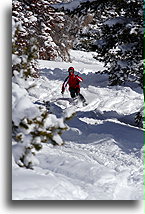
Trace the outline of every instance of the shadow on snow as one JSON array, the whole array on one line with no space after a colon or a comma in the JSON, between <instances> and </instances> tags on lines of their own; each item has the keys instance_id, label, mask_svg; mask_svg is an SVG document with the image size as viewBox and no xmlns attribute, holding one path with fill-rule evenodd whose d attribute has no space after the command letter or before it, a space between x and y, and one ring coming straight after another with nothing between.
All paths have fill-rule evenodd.
<instances>
[{"instance_id":1,"label":"shadow on snow","mask_svg":"<svg viewBox=\"0 0 145 214\"><path fill-rule=\"evenodd\" d=\"M76 72L75 73L79 75L83 78L84 81L81 84L82 87L85 88L86 88L91 85L92 86L103 87L107 87L109 83L108 80L108 75L106 74L95 73L91 73L91 72L87 74ZM64 81L68 74L68 71L65 69L56 68L52 69L45 68L41 69L40 70L40 74L46 77L51 80L55 80ZM127 82L121 86L128 87L129 87L136 92L142 94L142 90L137 83L133 82ZM112 86L110 87L114 87L116 86Z\"/></svg>"},{"instance_id":2,"label":"shadow on snow","mask_svg":"<svg viewBox=\"0 0 145 214\"><path fill-rule=\"evenodd\" d=\"M83 73L81 74L77 72L74 73L79 75L83 78L83 82L81 83L81 87L86 88L91 85L93 86L106 87L108 83L108 75L103 74L105 75L94 73L85 74ZM55 80L64 81L67 76L68 76L68 72L64 69L60 70L62 69L57 68L53 69L49 69L45 68L46 69L41 69L41 70L40 74L46 77L50 80Z\"/></svg>"},{"instance_id":3,"label":"shadow on snow","mask_svg":"<svg viewBox=\"0 0 145 214\"><path fill-rule=\"evenodd\" d=\"M143 146L143 130L136 127L135 126L134 117L135 113L130 115L120 115L116 112L115 111L101 112L100 112L96 110L92 111L88 111L86 112L78 111L77 113L72 119L67 121L67 123L70 128L67 132L66 130L62 135L62 138L66 141L73 141L77 143L89 144L92 143L108 143L106 142L112 139L116 142L116 143L124 152L129 153L134 152L134 150L139 151ZM40 101L36 101L35 104L39 105L43 105L47 108L50 113L54 113L58 117L62 117L63 113L63 110L53 102L44 103ZM80 120L84 118L92 119L96 120L96 123L92 124ZM66 101L70 101L70 98L60 98ZM112 121L108 121L108 119L112 119Z\"/></svg>"},{"instance_id":4,"label":"shadow on snow","mask_svg":"<svg viewBox=\"0 0 145 214\"><path fill-rule=\"evenodd\" d=\"M69 131L64 133L63 136L64 140L70 141L74 141L78 143L79 143L83 142L84 144L93 143L103 143L108 141L112 139L114 139L116 143L124 152L129 153L134 152L134 150L139 151L143 146L143 130L140 129L135 127L130 126L126 123L133 122L131 119L133 115L129 115L121 117L121 116L116 113L118 112L109 111L111 112L104 112L104 114L92 112L78 112L76 117L67 122L70 127L73 127ZM89 124L79 119L83 118L83 117L96 119L96 124ZM118 123L117 121L106 121L106 119L113 118L114 116L118 116L118 119L123 122L125 122L125 124ZM97 123L97 120L99 120L99 123Z\"/></svg>"}]
</instances>

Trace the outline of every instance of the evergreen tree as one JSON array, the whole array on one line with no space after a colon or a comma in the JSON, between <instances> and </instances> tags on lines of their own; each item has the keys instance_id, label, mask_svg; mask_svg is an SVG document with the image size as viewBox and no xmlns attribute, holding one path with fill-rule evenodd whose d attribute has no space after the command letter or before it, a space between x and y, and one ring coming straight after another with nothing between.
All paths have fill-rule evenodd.
<instances>
[{"instance_id":1,"label":"evergreen tree","mask_svg":"<svg viewBox=\"0 0 145 214\"><path fill-rule=\"evenodd\" d=\"M82 18L88 14L92 14L93 16L92 22L90 22L86 29L81 28L78 35L77 42L74 43L76 49L76 43L80 40L79 48L83 48L83 49L88 51L92 50L96 51L98 55L97 59L104 62L106 66L105 72L109 74L110 85L124 84L127 81L133 81L139 83L143 88L143 0L101 0L103 1L97 0L91 1L87 0L78 2L77 6L74 6L73 2L77 3L75 0L71 3L59 4L57 8L60 10L64 10L73 15L76 14ZM85 38L78 38L83 36Z\"/></svg>"},{"instance_id":2,"label":"evergreen tree","mask_svg":"<svg viewBox=\"0 0 145 214\"><path fill-rule=\"evenodd\" d=\"M143 19L142 0L132 1L134 0L122 1L109 1L105 8L104 12L102 11L103 15L103 19L105 19L100 27L99 38L94 45L99 54L98 56L100 60L104 61L107 66L108 64L108 68L106 71L109 75L110 84L113 85L125 83L127 81L133 81L139 83L143 88L143 39Z\"/></svg>"},{"instance_id":3,"label":"evergreen tree","mask_svg":"<svg viewBox=\"0 0 145 214\"><path fill-rule=\"evenodd\" d=\"M39 59L43 59L52 60L58 58L58 57L63 60L70 60L68 50L68 46L67 48L68 43L64 35L65 26L65 22L64 13L62 12L58 12L50 5L55 4L61 2L61 0L53 0L49 1L41 0L33 0L29 1L25 0L13 0L12 5L13 12L12 15L19 23L23 23L23 28L25 28L25 36L28 35L33 35L37 41L37 48L38 46L37 57ZM26 44L28 38L24 36L23 40Z\"/></svg>"},{"instance_id":4,"label":"evergreen tree","mask_svg":"<svg viewBox=\"0 0 145 214\"><path fill-rule=\"evenodd\" d=\"M39 37L35 34L37 27L37 18L34 12L30 11L30 6L26 6L25 1L19 1L15 0L13 3L12 28L12 135L13 145L12 147L16 163L20 166L28 168L33 168L33 163L34 165L38 161L35 156L36 151L39 151L42 147L43 143L50 142L54 145L62 145L63 141L61 138L62 131L66 130L67 126L65 124L65 120L68 118L57 118L53 113L48 111L45 107L38 107L32 102L30 98L31 96L29 92L31 88L37 86L33 84L34 76L37 72L36 59L38 59L38 55L37 55L40 50L40 42ZM52 52L50 51L50 56L52 56Z\"/></svg>"},{"instance_id":5,"label":"evergreen tree","mask_svg":"<svg viewBox=\"0 0 145 214\"><path fill-rule=\"evenodd\" d=\"M38 57L38 43L34 33L35 33L35 26L36 20L34 16L33 17L31 11L24 15L22 11L23 9L20 2L16 0L12 3L14 3L14 10L12 16L12 74L15 75L18 71L21 78L26 78L35 74L36 72L36 61L35 61ZM27 21L29 18L29 22ZM25 17L26 15L27 19ZM29 29L28 31L26 30Z\"/></svg>"}]
</instances>

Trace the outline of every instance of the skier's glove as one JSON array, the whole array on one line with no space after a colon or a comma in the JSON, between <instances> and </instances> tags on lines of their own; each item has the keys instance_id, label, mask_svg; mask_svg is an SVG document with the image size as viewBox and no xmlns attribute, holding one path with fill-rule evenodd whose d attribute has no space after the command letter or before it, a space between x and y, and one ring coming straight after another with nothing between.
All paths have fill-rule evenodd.
<instances>
[{"instance_id":1,"label":"skier's glove","mask_svg":"<svg viewBox=\"0 0 145 214\"><path fill-rule=\"evenodd\" d=\"M61 92L62 96L64 93L63 89Z\"/></svg>"}]
</instances>

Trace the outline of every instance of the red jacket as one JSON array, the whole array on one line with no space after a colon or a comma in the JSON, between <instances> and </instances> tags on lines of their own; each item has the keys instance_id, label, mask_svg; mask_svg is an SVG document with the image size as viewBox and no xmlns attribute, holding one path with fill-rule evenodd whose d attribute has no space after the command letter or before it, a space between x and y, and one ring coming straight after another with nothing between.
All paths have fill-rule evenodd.
<instances>
[{"instance_id":1,"label":"red jacket","mask_svg":"<svg viewBox=\"0 0 145 214\"><path fill-rule=\"evenodd\" d=\"M83 82L83 79L77 75L73 74L70 75L65 79L63 84L62 87L62 92L64 92L67 85L68 83L69 87L69 91L71 88L77 89L75 88L80 88L79 82L80 83L82 80Z\"/></svg>"}]
</instances>

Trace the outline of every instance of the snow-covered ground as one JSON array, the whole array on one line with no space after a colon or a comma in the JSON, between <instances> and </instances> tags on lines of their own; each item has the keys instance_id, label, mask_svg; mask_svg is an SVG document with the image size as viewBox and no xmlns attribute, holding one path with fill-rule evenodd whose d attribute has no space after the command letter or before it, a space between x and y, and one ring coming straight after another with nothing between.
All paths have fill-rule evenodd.
<instances>
[{"instance_id":1,"label":"snow-covered ground","mask_svg":"<svg viewBox=\"0 0 145 214\"><path fill-rule=\"evenodd\" d=\"M13 157L12 178L12 196L13 200L143 200L143 129L136 127L134 120L135 113L143 106L143 95L141 90L137 85L115 86L107 86L108 80L107 75L101 75L97 72L103 69L103 65L91 57L95 53L87 53L79 51L71 51L72 63L48 61L40 61L38 62L41 75L39 79L32 80L32 84L36 83L37 87L29 89L29 96L32 102L36 105L43 105L43 101L49 101L51 111L55 113L58 118L62 116L75 112L74 117L66 122L70 130L64 132L62 137L65 142L64 146L52 146L52 144L44 144L43 149L36 155L40 165L36 165L33 170L17 167ZM81 92L88 102L88 106L83 106L79 102L77 106L72 105L68 89L62 97L61 91L61 87L64 80L67 75L67 70L70 65L74 67L76 71L84 80L81 84Z\"/></svg>"}]
</instances>

